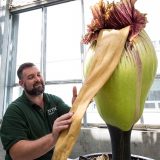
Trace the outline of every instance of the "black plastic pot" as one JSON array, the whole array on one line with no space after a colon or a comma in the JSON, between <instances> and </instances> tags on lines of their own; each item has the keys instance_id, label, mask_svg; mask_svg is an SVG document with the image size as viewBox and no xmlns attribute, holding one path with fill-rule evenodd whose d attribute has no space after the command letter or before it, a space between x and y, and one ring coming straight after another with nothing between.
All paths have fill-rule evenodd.
<instances>
[{"instance_id":1,"label":"black plastic pot","mask_svg":"<svg viewBox=\"0 0 160 160\"><path fill-rule=\"evenodd\" d=\"M112 160L112 153L108 152L104 152L106 153L96 153L84 155L80 156L74 160L92 160L92 159L102 155L103 154L104 155L108 155L110 159L111 160ZM153 159L141 156L135 155L132 154L131 156L131 160L155 160Z\"/></svg>"}]
</instances>

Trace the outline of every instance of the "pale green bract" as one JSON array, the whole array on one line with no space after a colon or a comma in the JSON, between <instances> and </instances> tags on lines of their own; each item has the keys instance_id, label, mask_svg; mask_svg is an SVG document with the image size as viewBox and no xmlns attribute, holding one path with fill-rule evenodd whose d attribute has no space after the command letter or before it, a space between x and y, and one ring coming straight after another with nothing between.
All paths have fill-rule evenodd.
<instances>
[{"instance_id":1,"label":"pale green bract","mask_svg":"<svg viewBox=\"0 0 160 160\"><path fill-rule=\"evenodd\" d=\"M157 59L155 50L151 41L146 32L143 29L139 34L139 35L134 38L131 44L126 42L126 46L123 51L122 56L119 63L117 67L110 78L105 84L99 91L96 95L94 99L96 103L97 108L100 115L105 122L106 123L121 129L121 130L126 131L130 130L135 123L139 120L143 112L145 100L146 100L149 90L152 84L156 74L157 64ZM86 56L84 64L84 75L87 75L87 70L92 62L92 59L94 55L94 44L89 49Z\"/></svg>"}]
</instances>

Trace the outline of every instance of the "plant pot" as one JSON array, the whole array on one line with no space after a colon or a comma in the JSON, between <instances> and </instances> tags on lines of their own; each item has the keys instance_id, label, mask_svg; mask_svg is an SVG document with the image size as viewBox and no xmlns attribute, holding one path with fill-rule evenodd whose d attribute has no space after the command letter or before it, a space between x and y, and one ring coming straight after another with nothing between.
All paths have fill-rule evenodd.
<instances>
[{"instance_id":1,"label":"plant pot","mask_svg":"<svg viewBox=\"0 0 160 160\"><path fill-rule=\"evenodd\" d=\"M110 152L107 152L103 153L94 153L80 156L74 160L96 160L92 158L95 158L102 155L108 155L109 156L109 160L112 160L112 153ZM132 154L131 156L131 160L155 160L153 159L141 156L135 155Z\"/></svg>"}]
</instances>

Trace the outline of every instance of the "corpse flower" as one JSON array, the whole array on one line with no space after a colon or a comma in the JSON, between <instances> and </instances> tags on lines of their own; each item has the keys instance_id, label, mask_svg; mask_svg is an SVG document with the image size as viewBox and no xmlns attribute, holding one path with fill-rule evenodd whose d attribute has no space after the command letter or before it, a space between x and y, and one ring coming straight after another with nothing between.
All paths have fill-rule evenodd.
<instances>
[{"instance_id":1,"label":"corpse flower","mask_svg":"<svg viewBox=\"0 0 160 160\"><path fill-rule=\"evenodd\" d=\"M102 0L101 0L92 7L93 18L91 22L88 26L87 32L82 41L85 44L90 45L84 62L84 71L85 79L82 87L71 109L74 113L73 117L73 121L69 129L62 132L55 147L53 158L55 160L67 160L79 134L81 125L81 121L86 110L91 100L94 98L99 113L107 125L110 133L112 146L112 160L131 160L130 145L130 137L133 125L138 121L142 114L146 98L155 76L157 67L157 59L155 50L150 39L144 29L147 22L146 15L139 12L134 6L136 0L122 0L119 2L106 3Z\"/></svg>"},{"instance_id":2,"label":"corpse flower","mask_svg":"<svg viewBox=\"0 0 160 160\"><path fill-rule=\"evenodd\" d=\"M85 71L86 78L91 64L92 64L92 60L96 53L96 48L99 43L97 37L104 32L116 29L119 30L127 26L130 26L130 30L123 50L117 66L112 74L108 80L103 86L97 93L94 99L96 103L97 108L100 115L107 125L111 136L113 160L128 160L131 158L130 151L130 136L132 128L142 115L146 98L149 90L155 77L157 66L157 59L155 50L151 41L144 29L147 22L146 15L139 12L134 6L136 0L123 0L116 3L112 2L111 4L100 1L92 7L93 18L90 25L88 25L88 33L84 37L83 42L90 45L89 49L86 56L85 63ZM104 40L101 47L106 46L105 41ZM106 54L110 54L106 48Z\"/></svg>"},{"instance_id":3,"label":"corpse flower","mask_svg":"<svg viewBox=\"0 0 160 160\"><path fill-rule=\"evenodd\" d=\"M154 48L150 39L144 29L147 21L145 15L140 12L134 8L134 1L128 0L123 0L120 2L115 4L114 2L110 4L108 3L106 4L102 1L101 1L92 7L93 19L90 25L88 25L88 32L85 36L83 40L84 43L90 43L90 47L88 52L86 56L85 65L85 75L86 75L91 62L94 55L95 49L97 42L97 38L100 32L106 32L101 29L107 28L109 30L114 29L118 30L130 25L130 31L127 39L118 65L110 78L96 95L95 99L99 113L105 122L126 131L130 130L133 125L138 121L142 114L146 97L153 81L155 77L157 65L157 60ZM101 44L105 46L105 43ZM107 52L106 54L111 54Z\"/></svg>"}]
</instances>

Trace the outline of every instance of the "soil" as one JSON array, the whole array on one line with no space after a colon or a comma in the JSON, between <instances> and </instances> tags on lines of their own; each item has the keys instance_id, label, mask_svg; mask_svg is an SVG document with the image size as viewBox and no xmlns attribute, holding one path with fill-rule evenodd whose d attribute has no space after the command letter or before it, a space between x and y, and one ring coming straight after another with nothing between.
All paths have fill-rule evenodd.
<instances>
[{"instance_id":1,"label":"soil","mask_svg":"<svg viewBox=\"0 0 160 160\"><path fill-rule=\"evenodd\" d=\"M96 155L92 155L80 156L79 159L76 160L112 160L112 155L110 154L94 154ZM154 159L144 158L146 157L142 158L144 157L133 156L132 155L131 160L152 160Z\"/></svg>"}]
</instances>

